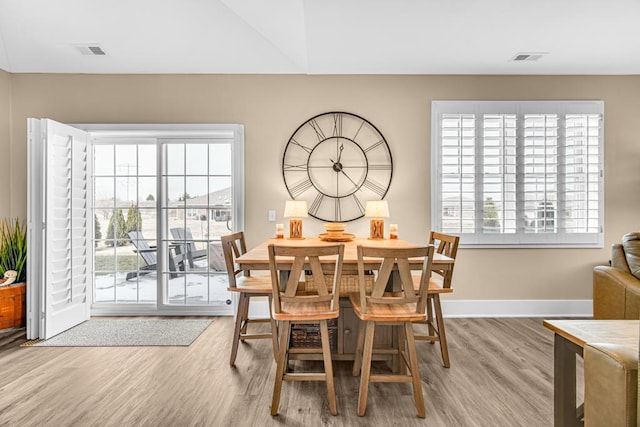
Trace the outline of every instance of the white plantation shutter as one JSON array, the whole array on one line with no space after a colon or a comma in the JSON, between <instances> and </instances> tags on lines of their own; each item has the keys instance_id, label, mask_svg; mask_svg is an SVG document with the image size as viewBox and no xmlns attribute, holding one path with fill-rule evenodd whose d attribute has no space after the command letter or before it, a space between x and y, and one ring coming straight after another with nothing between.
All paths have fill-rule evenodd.
<instances>
[{"instance_id":1,"label":"white plantation shutter","mask_svg":"<svg viewBox=\"0 0 640 427\"><path fill-rule=\"evenodd\" d=\"M604 239L602 234L603 214L603 103L599 101L434 101L432 105L432 229L460 235L463 246L497 246L514 247L529 246L602 247Z\"/></svg>"},{"instance_id":2,"label":"white plantation shutter","mask_svg":"<svg viewBox=\"0 0 640 427\"><path fill-rule=\"evenodd\" d=\"M88 208L87 204L88 186L88 138L86 133L52 121L47 121L48 144L47 148L46 247L47 270L46 283L46 308L45 337L47 338L67 329L88 318L88 289L89 285L88 262L91 241L88 234Z\"/></svg>"},{"instance_id":3,"label":"white plantation shutter","mask_svg":"<svg viewBox=\"0 0 640 427\"><path fill-rule=\"evenodd\" d=\"M565 137L566 143L563 155L565 167L562 172L564 185L561 189L564 201L567 221L563 224L566 233L583 233L598 232L600 224L599 217L599 205L601 201L601 196L599 191L600 175L600 161L602 153L599 142L602 130L600 128L600 117L595 114L587 114L577 115L573 114L566 117Z\"/></svg>"},{"instance_id":4,"label":"white plantation shutter","mask_svg":"<svg viewBox=\"0 0 640 427\"><path fill-rule=\"evenodd\" d=\"M41 291L40 295L28 297L28 311L33 330L27 332L30 338L35 338L34 334L46 339L88 319L91 299L89 277L92 260L88 198L89 172L88 135L83 131L49 120L30 119L29 126L30 136L29 165L41 164L45 171L42 183L29 183L29 218L30 244L44 246L44 252L30 252L30 265L44 269L44 275L30 267L30 284ZM43 214L39 214L43 200L44 204ZM43 312L35 312L38 304Z\"/></svg>"},{"instance_id":5,"label":"white plantation shutter","mask_svg":"<svg viewBox=\"0 0 640 427\"><path fill-rule=\"evenodd\" d=\"M475 119L473 115L455 114L445 114L442 118L441 124L442 128L441 151L441 181L438 191L441 196L442 209L441 224L441 229L454 233L473 233L475 229L476 214L475 209L476 174L475 159Z\"/></svg>"},{"instance_id":6,"label":"white plantation shutter","mask_svg":"<svg viewBox=\"0 0 640 427\"><path fill-rule=\"evenodd\" d=\"M481 164L483 169L482 176L482 198L483 204L482 227L483 233L515 233L517 229L516 224L517 219L516 196L516 118L515 114L493 114L484 116L482 121L483 131Z\"/></svg>"},{"instance_id":7,"label":"white plantation shutter","mask_svg":"<svg viewBox=\"0 0 640 427\"><path fill-rule=\"evenodd\" d=\"M557 114L524 114L523 119L524 132L523 139L523 187L524 209L524 233L555 233L558 204L558 174L559 118Z\"/></svg>"}]
</instances>

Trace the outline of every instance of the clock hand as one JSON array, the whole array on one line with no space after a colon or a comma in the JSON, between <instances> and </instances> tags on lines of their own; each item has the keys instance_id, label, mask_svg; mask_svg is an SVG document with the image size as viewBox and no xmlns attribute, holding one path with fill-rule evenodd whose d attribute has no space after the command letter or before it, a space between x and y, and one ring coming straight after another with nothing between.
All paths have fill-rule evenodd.
<instances>
[{"instance_id":1,"label":"clock hand","mask_svg":"<svg viewBox=\"0 0 640 427\"><path fill-rule=\"evenodd\" d=\"M336 163L340 163L343 148L343 143L339 148L339 154L337 160L338 161L333 161L333 159L331 158L328 159L335 165Z\"/></svg>"},{"instance_id":2,"label":"clock hand","mask_svg":"<svg viewBox=\"0 0 640 427\"><path fill-rule=\"evenodd\" d=\"M350 178L342 168L341 171L350 182L351 180L351 182L357 189L358 185L358 184L351 179L351 176Z\"/></svg>"},{"instance_id":3,"label":"clock hand","mask_svg":"<svg viewBox=\"0 0 640 427\"><path fill-rule=\"evenodd\" d=\"M339 154L337 160L338 161L333 161L332 157L328 159L333 163L333 169L335 172L339 172L342 171L342 165L340 162L343 149L343 143L339 148Z\"/></svg>"}]
</instances>

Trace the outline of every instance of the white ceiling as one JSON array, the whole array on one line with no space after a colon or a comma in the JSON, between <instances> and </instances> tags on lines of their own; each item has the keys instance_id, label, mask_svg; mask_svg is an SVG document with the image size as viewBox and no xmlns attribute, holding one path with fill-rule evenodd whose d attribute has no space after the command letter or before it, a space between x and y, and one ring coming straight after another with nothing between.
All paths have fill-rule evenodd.
<instances>
[{"instance_id":1,"label":"white ceiling","mask_svg":"<svg viewBox=\"0 0 640 427\"><path fill-rule=\"evenodd\" d=\"M236 73L355 74L640 74L640 0L109 0L0 0L0 69L15 73ZM100 44L107 56L82 56L77 48L78 44ZM537 61L516 63L510 60L519 52L549 53Z\"/></svg>"}]
</instances>

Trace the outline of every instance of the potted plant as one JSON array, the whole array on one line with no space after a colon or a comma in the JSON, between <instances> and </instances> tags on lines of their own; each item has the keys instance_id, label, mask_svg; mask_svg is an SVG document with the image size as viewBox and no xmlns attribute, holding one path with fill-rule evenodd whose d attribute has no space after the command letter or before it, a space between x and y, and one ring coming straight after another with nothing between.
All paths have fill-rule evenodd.
<instances>
[{"instance_id":1,"label":"potted plant","mask_svg":"<svg viewBox=\"0 0 640 427\"><path fill-rule=\"evenodd\" d=\"M26 225L18 219L12 221L0 220L0 329L24 326L26 310L25 308L27 260L27 237Z\"/></svg>"}]
</instances>

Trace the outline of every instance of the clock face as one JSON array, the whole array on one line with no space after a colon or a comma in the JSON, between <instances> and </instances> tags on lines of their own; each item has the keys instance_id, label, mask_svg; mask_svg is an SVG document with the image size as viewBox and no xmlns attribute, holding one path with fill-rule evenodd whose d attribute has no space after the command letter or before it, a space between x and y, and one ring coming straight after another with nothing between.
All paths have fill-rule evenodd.
<instances>
[{"instance_id":1,"label":"clock face","mask_svg":"<svg viewBox=\"0 0 640 427\"><path fill-rule=\"evenodd\" d=\"M283 157L282 170L285 184L292 199L308 201L309 215L324 221L335 222L351 221L364 216L366 201L383 199L387 192L391 181L393 169L391 152L385 139L375 126L363 118L350 113L340 112L330 112L318 115L301 124L288 141Z\"/></svg>"}]
</instances>

